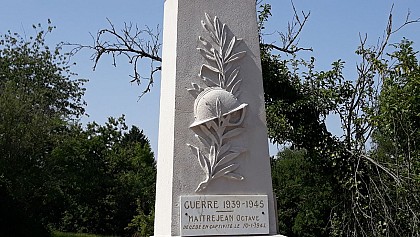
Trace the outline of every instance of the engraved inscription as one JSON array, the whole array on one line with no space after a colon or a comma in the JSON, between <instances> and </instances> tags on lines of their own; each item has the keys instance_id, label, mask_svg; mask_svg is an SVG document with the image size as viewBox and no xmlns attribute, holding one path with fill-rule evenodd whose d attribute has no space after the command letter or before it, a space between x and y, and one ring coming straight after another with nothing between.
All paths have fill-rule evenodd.
<instances>
[{"instance_id":1,"label":"engraved inscription","mask_svg":"<svg viewBox=\"0 0 420 237\"><path fill-rule=\"evenodd\" d=\"M181 225L180 227L182 236L204 235L229 235L252 234L269 234L267 195L207 195L205 196L182 196L180 199L181 213Z\"/></svg>"}]
</instances>

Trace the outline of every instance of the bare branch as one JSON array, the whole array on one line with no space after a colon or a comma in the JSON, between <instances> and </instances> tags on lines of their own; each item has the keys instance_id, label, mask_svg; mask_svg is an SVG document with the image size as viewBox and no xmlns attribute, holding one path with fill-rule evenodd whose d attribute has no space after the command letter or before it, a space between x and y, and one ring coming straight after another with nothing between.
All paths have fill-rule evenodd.
<instances>
[{"instance_id":1,"label":"bare branch","mask_svg":"<svg viewBox=\"0 0 420 237\"><path fill-rule=\"evenodd\" d=\"M279 33L282 43L282 47L278 46L273 43L268 44L266 43L262 43L262 47L265 47L269 49L273 49L289 54L294 54L300 51L313 51L313 49L311 48L298 47L298 38L302 31L310 16L310 12L306 13L302 11L300 16L292 0L291 0L291 4L294 12L293 19L292 21L288 23L287 32L285 33Z\"/></svg>"},{"instance_id":2,"label":"bare branch","mask_svg":"<svg viewBox=\"0 0 420 237\"><path fill-rule=\"evenodd\" d=\"M362 154L356 154L352 151L351 150L347 150L347 152L348 152L354 156L356 156L360 158L362 158L368 161L372 164L377 168L378 168L386 173L395 180L396 184L400 185L401 183L401 181L399 177L390 170L385 167L378 162L366 155ZM356 173L354 176L356 177Z\"/></svg>"},{"instance_id":3,"label":"bare branch","mask_svg":"<svg viewBox=\"0 0 420 237\"><path fill-rule=\"evenodd\" d=\"M313 51L313 49L311 48L309 48L295 47L291 49L277 46L273 44L262 44L264 48L265 47L266 47L270 49L274 49L288 54L294 54L300 51Z\"/></svg>"},{"instance_id":4,"label":"bare branch","mask_svg":"<svg viewBox=\"0 0 420 237\"><path fill-rule=\"evenodd\" d=\"M406 17L405 22L395 30L390 33L393 34L397 32L403 28L404 27L410 24L417 23L419 23L420 22L420 18L419 18L412 20L409 19L411 14L410 10L408 10Z\"/></svg>"},{"instance_id":5,"label":"bare branch","mask_svg":"<svg viewBox=\"0 0 420 237\"><path fill-rule=\"evenodd\" d=\"M91 60L94 62L93 69L94 71L98 65L100 60L106 55L111 56L113 66L117 67L117 59L121 56L126 58L133 68L133 74L128 76L132 77L131 82L135 82L140 85L143 79L148 81L142 95L150 90L154 81L153 74L160 70L162 66L154 66L154 63L163 61L159 55L161 46L160 41L159 26L154 31L148 27L144 29L139 29L138 26L131 23L124 23L124 28L118 31L112 22L107 18L110 27L99 30L95 36L91 35L93 41L92 45L65 43L62 45L74 47L70 52L70 57L83 49L92 50ZM151 67L151 72L147 78L140 75L138 68L143 62L145 60L150 61Z\"/></svg>"},{"instance_id":6,"label":"bare branch","mask_svg":"<svg viewBox=\"0 0 420 237\"><path fill-rule=\"evenodd\" d=\"M359 34L360 44L357 52L361 57L361 61L356 65L357 77L352 84L352 95L336 110L340 117L343 129L347 152L353 157L353 169L350 205L353 213L345 225L347 225L346 236L354 236L353 233L360 233L361 236L382 235L382 231L388 233L389 229L397 233L401 230L393 212L397 209L404 209L411 214L413 226L418 226L418 215L412 212L412 200L399 200L388 193L394 193L394 188L408 187L413 176L409 173L410 167L406 173L401 172L403 166L375 159L367 154L365 145L375 129L371 119L377 112L378 97L380 93L382 80L388 76L390 66L384 58L391 36L409 24L420 22L420 18L411 21L409 11L404 23L393 31L393 5L388 16L387 25L382 37L378 39L376 46L367 46L367 34ZM412 235L417 236L419 231L413 228ZM358 223L366 223L365 227ZM396 119L397 123L403 119ZM416 198L416 194L409 197ZM402 233L395 236L406 235ZM406 134L409 139L411 134ZM383 223L379 228L378 223ZM399 162L398 157L394 161ZM375 172L370 174L367 172Z\"/></svg>"},{"instance_id":7,"label":"bare branch","mask_svg":"<svg viewBox=\"0 0 420 237\"><path fill-rule=\"evenodd\" d=\"M374 108L378 96L380 92L381 79L386 72L385 65L383 58L387 46L392 35L396 32L409 24L420 22L420 18L415 20L410 20L410 12L408 13L404 23L396 30L393 30L393 5L388 16L387 26L382 37L378 39L376 46L367 46L367 34L363 35L359 33L360 45L357 52L361 57L361 62L356 65L358 76L354 84L354 92L351 98L345 105L345 112L339 111L340 116L347 148L351 148L358 150L363 150L373 131L373 127L369 120L365 110Z\"/></svg>"}]
</instances>

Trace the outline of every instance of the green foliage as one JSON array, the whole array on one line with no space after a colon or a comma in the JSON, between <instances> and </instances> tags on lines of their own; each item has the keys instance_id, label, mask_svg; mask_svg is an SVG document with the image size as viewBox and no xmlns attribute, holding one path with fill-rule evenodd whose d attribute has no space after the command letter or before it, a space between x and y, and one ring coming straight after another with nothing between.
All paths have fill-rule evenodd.
<instances>
[{"instance_id":1,"label":"green foliage","mask_svg":"<svg viewBox=\"0 0 420 237\"><path fill-rule=\"evenodd\" d=\"M330 71L318 73L313 71L314 65L314 58L309 63L299 60L280 60L280 56L272 55L266 51L262 51L263 80L265 91L265 100L267 115L267 125L270 139L274 142L280 144L289 144L294 148L302 148L306 149L313 164L324 168L326 172L335 174L336 178L340 178L343 172L348 172L347 160L350 155L345 149L345 145L328 131L325 119L328 114L334 111L337 106L341 102L340 98L346 97L350 94L346 88L349 82L342 80L341 70L343 65L340 61L333 64L333 68ZM298 72L299 65L309 70L300 74ZM344 87L337 91L338 84L343 81Z\"/></svg>"},{"instance_id":2,"label":"green foliage","mask_svg":"<svg viewBox=\"0 0 420 237\"><path fill-rule=\"evenodd\" d=\"M419 218L420 206L419 198L420 194L420 147L418 141L420 141L420 67L416 54L412 46L413 42L404 39L401 43L394 45L396 51L390 54L393 62L384 76L382 89L378 102L378 111L373 120L375 127L374 139L376 146L373 155L386 169L395 174L395 178L382 175L372 181L376 183L384 182L393 184L393 188L388 188L389 185L379 187L379 192L388 194L377 205L386 205L390 207L383 211L382 219L378 220L384 232L396 233L406 236L414 236L420 234L419 229L420 222Z\"/></svg>"},{"instance_id":3,"label":"green foliage","mask_svg":"<svg viewBox=\"0 0 420 237\"><path fill-rule=\"evenodd\" d=\"M50 199L44 199L50 193L54 193L54 186L50 186L51 182L51 177L46 167L48 157L55 144L60 141L61 133L67 122L84 113L82 96L84 91L81 87L83 80L71 80L72 74L68 65L65 64L65 56L60 52L60 48L50 49L45 43L45 36L52 31L52 26L45 32L40 25L33 28L38 31L35 37L24 38L18 34L10 32L0 37L0 176L9 196L19 204L19 210L25 214L26 218L37 223L47 224L46 213L50 212Z\"/></svg>"},{"instance_id":4,"label":"green foliage","mask_svg":"<svg viewBox=\"0 0 420 237\"><path fill-rule=\"evenodd\" d=\"M138 211L138 213L132 220L128 225L129 226L125 229L130 233L132 233L132 236L153 236L154 228L154 208L150 214L145 214L140 207L141 207L141 204L139 203L137 211Z\"/></svg>"},{"instance_id":5,"label":"green foliage","mask_svg":"<svg viewBox=\"0 0 420 237\"><path fill-rule=\"evenodd\" d=\"M281 233L287 236L329 236L327 226L331 208L337 204L335 201L337 196L333 191L331 184L330 177L317 167L312 165L305 150L292 150L286 149L278 154L272 161L273 186L276 187L274 191L276 195L279 220L279 228Z\"/></svg>"},{"instance_id":6,"label":"green foliage","mask_svg":"<svg viewBox=\"0 0 420 237\"><path fill-rule=\"evenodd\" d=\"M155 161L148 142L142 131L135 127L128 130L123 117L117 120L112 118L103 126L93 123L88 125L86 130L82 131L80 127L75 127L74 134L53 150L52 157L54 164L54 173L61 176L60 180L62 192L66 194L66 208L60 222L55 224L55 228L62 231L121 235L125 233L124 229L139 210L143 213L150 213L154 206L155 170Z\"/></svg>"},{"instance_id":7,"label":"green foliage","mask_svg":"<svg viewBox=\"0 0 420 237\"><path fill-rule=\"evenodd\" d=\"M391 54L391 58L396 60L388 74L384 79L383 86L379 100L379 111L375 121L377 127L376 134L377 139L381 139L378 144L380 149L389 156L389 155L409 157L418 155L419 149L417 142L420 138L420 67L414 51L412 47L412 42L404 40L401 43L393 46L398 50Z\"/></svg>"},{"instance_id":8,"label":"green foliage","mask_svg":"<svg viewBox=\"0 0 420 237\"><path fill-rule=\"evenodd\" d=\"M361 63L357 65L358 78L354 80L346 80L342 72L345 63L340 60L333 62L331 70L316 72L314 57L310 61L298 60L294 54L292 58L282 59L263 46L261 53L269 138L274 142L288 146L293 150L284 150L272 163L273 184L277 194L280 231L288 236L419 236L419 158L418 147L419 133L419 94L419 64L411 41L404 40L399 44L395 45L396 51L384 57L385 45L378 47L366 47L363 41L356 53L361 56ZM331 114L337 114L340 120L343 132L343 137L333 136L327 129L325 118ZM261 11L260 21L266 21L266 15ZM365 145L373 138L373 143L371 147Z\"/></svg>"},{"instance_id":9,"label":"green foliage","mask_svg":"<svg viewBox=\"0 0 420 237\"><path fill-rule=\"evenodd\" d=\"M60 48L50 49L45 43L45 37L54 28L49 26L45 32L40 26L33 27L38 31L35 37L24 38L16 34L9 33L0 37L0 185L1 191L0 222L17 228L2 228L2 236L48 236L48 228L66 231L126 235L130 233L125 229L135 216L144 215L151 215L154 206L155 172L155 162L148 140L141 130L134 126L129 131L123 116L117 120L112 118L103 126L92 123L83 128L75 121L84 114L83 85L84 80L71 80L74 75L66 63L66 55L62 53ZM136 227L135 221L131 226Z\"/></svg>"},{"instance_id":10,"label":"green foliage","mask_svg":"<svg viewBox=\"0 0 420 237\"><path fill-rule=\"evenodd\" d=\"M271 5L269 4L263 4L260 6L260 10L258 10L258 28L260 35L265 28L264 23L267 22L268 19L271 15L272 17L271 10Z\"/></svg>"},{"instance_id":11,"label":"green foliage","mask_svg":"<svg viewBox=\"0 0 420 237\"><path fill-rule=\"evenodd\" d=\"M277 194L280 232L288 236L329 236L331 230L330 217L335 212L341 213L337 207L343 197L345 191L339 181L345 179L347 174L351 173L349 164L351 155L347 152L343 143L329 132L325 123L326 116L336 110L351 94L349 87L350 82L345 81L342 75L343 61L334 62L330 71L315 72L314 68L315 58L308 62L294 58L283 61L279 55L274 55L267 49L263 49L261 54L268 129L270 139L276 143L289 145L293 150L285 150L272 162L273 185Z\"/></svg>"},{"instance_id":12,"label":"green foliage","mask_svg":"<svg viewBox=\"0 0 420 237\"><path fill-rule=\"evenodd\" d=\"M39 219L32 218L27 215L25 211L25 206L10 195L10 192L2 182L0 178L0 236L5 237L13 237L17 236L22 237L45 237L50 236L48 229L41 223Z\"/></svg>"},{"instance_id":13,"label":"green foliage","mask_svg":"<svg viewBox=\"0 0 420 237\"><path fill-rule=\"evenodd\" d=\"M59 46L51 49L45 43L46 36L55 28L49 25L46 31L39 26L32 26L37 32L36 36L24 37L20 36L19 34L10 32L0 37L0 89L2 92L5 88L18 89L22 94L19 100L26 101L34 106L32 109L40 111L47 115L58 115L68 119L70 115L80 116L84 111L83 107L85 104L82 98L84 91L81 87L86 80L71 80L71 76L76 75L70 71L70 67L67 63L66 55L62 53Z\"/></svg>"},{"instance_id":14,"label":"green foliage","mask_svg":"<svg viewBox=\"0 0 420 237\"><path fill-rule=\"evenodd\" d=\"M419 127L418 120L418 99L419 92L416 88L418 84L418 63L411 42L404 40L396 46L397 50L389 55L390 59L379 59L380 52L361 47L358 52L364 57L364 65L369 65L369 69L360 74L356 85L363 85L367 82L373 83L371 78L378 77L383 83L380 91L373 91L371 83L368 88L360 87L354 91L366 100L354 105L364 108L357 115L349 113L345 114L354 122L346 126L355 126L355 133L360 129L360 134L370 127L374 131L373 142L373 149L367 150L357 137L348 132L346 144L351 153L350 172L340 180L346 191L341 214L336 212L331 222L333 234L337 236L416 236L420 234L418 214L420 209L419 202L419 183L414 182L419 159L417 143ZM378 98L375 94L379 94Z\"/></svg>"}]
</instances>

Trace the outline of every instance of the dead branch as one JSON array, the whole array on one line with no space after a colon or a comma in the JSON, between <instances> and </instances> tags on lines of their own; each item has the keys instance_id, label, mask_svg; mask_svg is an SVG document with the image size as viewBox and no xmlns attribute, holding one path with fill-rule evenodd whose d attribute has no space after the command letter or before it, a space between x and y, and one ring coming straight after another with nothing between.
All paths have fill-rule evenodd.
<instances>
[{"instance_id":1,"label":"dead branch","mask_svg":"<svg viewBox=\"0 0 420 237\"><path fill-rule=\"evenodd\" d=\"M347 150L350 154L356 157L362 158L372 164L377 168L383 171L395 180L396 184L399 185L401 184L401 181L399 177L390 170L385 167L370 157L366 155L362 154L356 154L352 151L351 150ZM354 177L358 176L355 173Z\"/></svg>"},{"instance_id":2,"label":"dead branch","mask_svg":"<svg viewBox=\"0 0 420 237\"><path fill-rule=\"evenodd\" d=\"M262 46L269 49L273 49L289 54L294 54L300 51L313 51L312 48L297 47L299 41L298 38L302 31L310 16L310 11L306 14L303 10L301 13L301 17L298 13L294 4L292 0L291 0L291 4L293 9L293 20L288 23L287 32L283 33L279 32L280 38L282 42L282 46L278 46L273 43L262 43Z\"/></svg>"},{"instance_id":3,"label":"dead branch","mask_svg":"<svg viewBox=\"0 0 420 237\"><path fill-rule=\"evenodd\" d=\"M313 49L311 48L293 47L292 48L292 49L281 47L277 46L273 44L265 44L264 42L263 46L269 48L269 49L273 49L289 54L294 54L300 51L313 51Z\"/></svg>"},{"instance_id":4,"label":"dead branch","mask_svg":"<svg viewBox=\"0 0 420 237\"><path fill-rule=\"evenodd\" d=\"M112 22L107 18L110 27L99 30L95 36L91 35L93 41L92 45L88 45L65 43L62 45L71 46L74 48L70 51L70 57L83 49L92 50L91 60L94 62L93 69L94 71L97 67L100 60L106 55L110 55L112 58L112 65L116 67L117 65L117 58L124 56L133 67L133 74L128 76L132 77L131 82L136 82L137 84L141 84L142 80L148 81L145 89L143 90L142 95L150 91L154 81L154 73L155 73L161 70L161 66L155 66L156 62L162 62L162 58L159 56L161 45L160 41L159 26L154 31L148 27L141 29L138 26L131 23L124 23L124 27L119 32ZM144 61L149 61L151 69L149 75L145 77L140 74L138 67L142 64L147 63Z\"/></svg>"}]
</instances>

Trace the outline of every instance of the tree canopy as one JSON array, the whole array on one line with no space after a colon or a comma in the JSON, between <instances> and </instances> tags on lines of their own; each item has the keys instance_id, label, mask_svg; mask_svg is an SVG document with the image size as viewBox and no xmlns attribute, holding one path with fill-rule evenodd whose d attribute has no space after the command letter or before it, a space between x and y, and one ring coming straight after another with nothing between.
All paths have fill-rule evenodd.
<instances>
[{"instance_id":1,"label":"tree canopy","mask_svg":"<svg viewBox=\"0 0 420 237\"><path fill-rule=\"evenodd\" d=\"M333 62L329 71L316 71L316 61L313 57L308 61L276 54L262 43L262 62L269 135L273 142L285 144L288 148L278 154L272 161L273 184L277 193L280 231L288 236L419 236L419 194L418 169L419 161L417 140L419 135L418 90L418 54L413 47L413 42L404 39L398 44L391 45L391 50L388 41L394 32L391 17L383 39L375 46L366 46L366 40L362 39L356 54L362 58L356 68L358 77L354 80L346 79L343 73L344 63L340 60ZM333 135L327 128L326 117L335 113L340 120L343 132L342 136ZM418 21L411 21L407 19L403 26Z\"/></svg>"},{"instance_id":2,"label":"tree canopy","mask_svg":"<svg viewBox=\"0 0 420 237\"><path fill-rule=\"evenodd\" d=\"M82 126L78 119L84 115L83 84L86 80L73 78L77 75L71 71L66 52L62 53L60 45L51 49L44 40L54 27L50 26L44 31L41 24L33 27L37 34L28 38L10 32L0 37L0 227L0 235L5 237L20 236L48 236L52 230L118 235L127 236L139 231L144 220L149 224L153 209L155 173L155 160L147 138L141 130L134 126L129 130L124 117L117 119L112 118L104 125L93 123Z\"/></svg>"}]
</instances>

